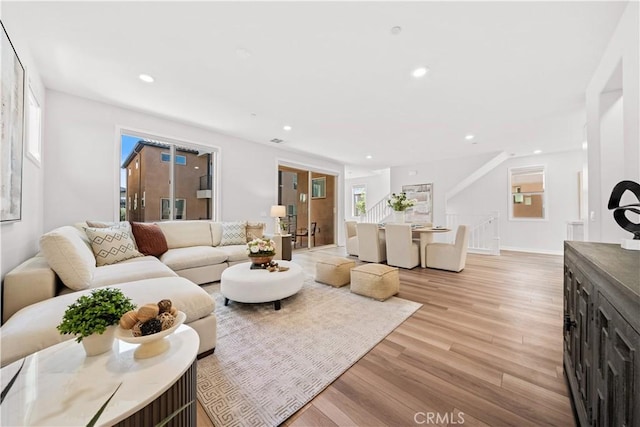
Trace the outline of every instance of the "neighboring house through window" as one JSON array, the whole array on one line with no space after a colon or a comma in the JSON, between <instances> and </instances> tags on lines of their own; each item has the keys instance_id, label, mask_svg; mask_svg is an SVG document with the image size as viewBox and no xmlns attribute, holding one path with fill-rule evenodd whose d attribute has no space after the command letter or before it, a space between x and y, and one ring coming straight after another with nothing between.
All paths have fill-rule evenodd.
<instances>
[{"instance_id":1,"label":"neighboring house through window","mask_svg":"<svg viewBox=\"0 0 640 427\"><path fill-rule=\"evenodd\" d=\"M545 187L545 166L527 166L527 167L509 168L509 180L510 190L509 194L510 220L546 219L547 211Z\"/></svg>"},{"instance_id":2,"label":"neighboring house through window","mask_svg":"<svg viewBox=\"0 0 640 427\"><path fill-rule=\"evenodd\" d=\"M144 222L171 220L213 219L215 197L213 173L215 163L216 149L177 142L167 142L145 137L131 136L122 134L122 186L126 194L123 200L130 201L121 212L121 220Z\"/></svg>"}]
</instances>

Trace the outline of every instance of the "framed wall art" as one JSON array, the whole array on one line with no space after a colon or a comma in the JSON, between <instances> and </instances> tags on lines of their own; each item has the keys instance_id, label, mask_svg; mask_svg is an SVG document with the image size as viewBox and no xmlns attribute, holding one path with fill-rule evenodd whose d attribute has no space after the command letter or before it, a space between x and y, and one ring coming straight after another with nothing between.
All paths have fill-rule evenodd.
<instances>
[{"instance_id":1,"label":"framed wall art","mask_svg":"<svg viewBox=\"0 0 640 427\"><path fill-rule=\"evenodd\" d=\"M321 177L317 178L312 178L312 199L322 198L326 198L326 177Z\"/></svg>"},{"instance_id":2,"label":"framed wall art","mask_svg":"<svg viewBox=\"0 0 640 427\"><path fill-rule=\"evenodd\" d=\"M4 222L21 220L22 206L22 183L24 120L24 103L25 71L10 40L3 24L0 22L2 29L0 44L0 64L1 82L0 93L1 97L0 120L1 129L0 142L0 221Z\"/></svg>"},{"instance_id":3,"label":"framed wall art","mask_svg":"<svg viewBox=\"0 0 640 427\"><path fill-rule=\"evenodd\" d=\"M408 199L416 199L417 202L410 211L406 211L408 216L407 221L411 222L420 223L433 222L433 183L425 183L427 184L407 185L402 185L402 192L405 192Z\"/></svg>"}]
</instances>

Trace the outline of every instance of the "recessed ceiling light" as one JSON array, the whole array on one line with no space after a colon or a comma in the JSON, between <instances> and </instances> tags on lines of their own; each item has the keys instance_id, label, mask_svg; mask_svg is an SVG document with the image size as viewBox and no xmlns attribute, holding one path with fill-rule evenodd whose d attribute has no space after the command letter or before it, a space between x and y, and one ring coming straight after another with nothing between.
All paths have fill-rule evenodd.
<instances>
[{"instance_id":1,"label":"recessed ceiling light","mask_svg":"<svg viewBox=\"0 0 640 427\"><path fill-rule=\"evenodd\" d=\"M368 159L372 159L372 155L366 155L365 158Z\"/></svg>"},{"instance_id":2,"label":"recessed ceiling light","mask_svg":"<svg viewBox=\"0 0 640 427\"><path fill-rule=\"evenodd\" d=\"M425 76L429 70L428 68L424 67L420 67L413 70L412 74L414 78L420 78Z\"/></svg>"},{"instance_id":3,"label":"recessed ceiling light","mask_svg":"<svg viewBox=\"0 0 640 427\"><path fill-rule=\"evenodd\" d=\"M150 83L154 82L155 79L151 76L147 74L140 74L139 77L139 79L145 82Z\"/></svg>"},{"instance_id":4,"label":"recessed ceiling light","mask_svg":"<svg viewBox=\"0 0 640 427\"><path fill-rule=\"evenodd\" d=\"M542 153L542 150L538 149L536 151L535 149L533 153L535 154L539 154Z\"/></svg>"},{"instance_id":5,"label":"recessed ceiling light","mask_svg":"<svg viewBox=\"0 0 640 427\"><path fill-rule=\"evenodd\" d=\"M465 139L469 141L474 139L474 135L470 134L467 134L465 137Z\"/></svg>"},{"instance_id":6,"label":"recessed ceiling light","mask_svg":"<svg viewBox=\"0 0 640 427\"><path fill-rule=\"evenodd\" d=\"M283 126L283 128L285 131L289 131L293 129L292 128L290 125L287 125Z\"/></svg>"},{"instance_id":7,"label":"recessed ceiling light","mask_svg":"<svg viewBox=\"0 0 640 427\"><path fill-rule=\"evenodd\" d=\"M392 35L397 35L401 33L402 29L402 27L398 26L393 26L390 31Z\"/></svg>"}]
</instances>

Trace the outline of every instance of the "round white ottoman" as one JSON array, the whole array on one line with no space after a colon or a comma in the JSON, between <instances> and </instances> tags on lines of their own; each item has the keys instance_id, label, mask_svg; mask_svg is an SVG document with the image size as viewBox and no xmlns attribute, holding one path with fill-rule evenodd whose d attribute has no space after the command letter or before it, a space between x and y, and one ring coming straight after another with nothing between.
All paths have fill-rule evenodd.
<instances>
[{"instance_id":1,"label":"round white ottoman","mask_svg":"<svg viewBox=\"0 0 640 427\"><path fill-rule=\"evenodd\" d=\"M303 287L304 277L302 268L295 263L277 260L278 266L289 267L289 270L282 272L272 272L262 269L250 269L250 262L235 265L224 270L222 274L220 290L225 299L225 306L231 301L246 303L255 303L274 302L275 311L281 308L281 300L297 293Z\"/></svg>"}]
</instances>

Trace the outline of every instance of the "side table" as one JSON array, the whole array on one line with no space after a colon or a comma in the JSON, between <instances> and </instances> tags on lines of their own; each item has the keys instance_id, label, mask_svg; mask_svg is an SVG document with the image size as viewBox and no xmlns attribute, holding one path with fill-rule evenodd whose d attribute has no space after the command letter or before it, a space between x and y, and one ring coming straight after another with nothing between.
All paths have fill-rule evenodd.
<instances>
[{"instance_id":1,"label":"side table","mask_svg":"<svg viewBox=\"0 0 640 427\"><path fill-rule=\"evenodd\" d=\"M292 261L292 234L285 234L281 236L282 256L282 260Z\"/></svg>"},{"instance_id":2,"label":"side table","mask_svg":"<svg viewBox=\"0 0 640 427\"><path fill-rule=\"evenodd\" d=\"M12 410L2 410L0 424L25 426L38 425L86 425L117 387L122 384L98 420L98 425L113 426L130 426L155 425L186 403L193 403L171 420L174 425L196 425L196 359L199 343L198 334L187 325L181 325L174 333L165 338L170 341L170 348L164 353L148 359L135 359L133 355L137 345L115 340L112 351L93 357L87 357L81 345L72 339L27 356L24 365L13 386L3 401L3 406ZM0 373L3 390L20 366L21 359L1 369Z\"/></svg>"}]
</instances>

